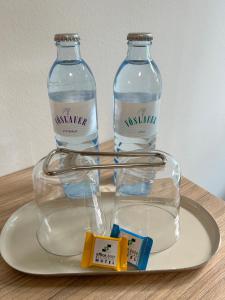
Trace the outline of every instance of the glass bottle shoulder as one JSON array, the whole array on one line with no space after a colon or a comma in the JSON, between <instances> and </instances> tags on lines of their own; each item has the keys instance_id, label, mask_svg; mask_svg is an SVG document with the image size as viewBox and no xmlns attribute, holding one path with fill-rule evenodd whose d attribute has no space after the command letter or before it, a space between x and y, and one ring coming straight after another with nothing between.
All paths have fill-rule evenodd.
<instances>
[{"instance_id":1,"label":"glass bottle shoulder","mask_svg":"<svg viewBox=\"0 0 225 300\"><path fill-rule=\"evenodd\" d=\"M114 82L114 93L140 93L157 94L161 94L162 83L161 78L160 72L156 64L153 60L137 60L139 61L125 59L119 68L116 74Z\"/></svg>"},{"instance_id":2,"label":"glass bottle shoulder","mask_svg":"<svg viewBox=\"0 0 225 300\"><path fill-rule=\"evenodd\" d=\"M54 62L50 70L48 78L48 90L55 89L59 89L63 87L68 87L69 90L72 86L74 90L95 90L96 86L94 77L89 67L86 62L82 59L78 60L60 61L57 60Z\"/></svg>"}]
</instances>

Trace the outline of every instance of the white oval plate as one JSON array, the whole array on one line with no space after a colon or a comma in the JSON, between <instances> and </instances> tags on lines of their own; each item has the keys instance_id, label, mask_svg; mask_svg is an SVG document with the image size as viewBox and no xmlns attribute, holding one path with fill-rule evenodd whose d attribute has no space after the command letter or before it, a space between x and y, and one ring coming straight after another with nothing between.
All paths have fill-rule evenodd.
<instances>
[{"instance_id":1,"label":"white oval plate","mask_svg":"<svg viewBox=\"0 0 225 300\"><path fill-rule=\"evenodd\" d=\"M133 268L123 272L118 272L95 268L85 269L80 269L80 256L64 257L49 254L41 248L36 239L36 231L38 223L37 210L34 201L23 206L13 213L4 226L1 233L0 247L2 257L12 268L25 273L40 275L84 275L113 274L130 273L179 270L198 268L203 265L217 252L220 242L220 234L218 226L212 216L200 205L194 201L182 196L181 201L180 218L181 226L180 238L173 246L166 250L159 253L153 254L150 257L148 267L146 271L140 271ZM109 215L112 208L113 198L113 192L102 193L104 208Z\"/></svg>"}]
</instances>

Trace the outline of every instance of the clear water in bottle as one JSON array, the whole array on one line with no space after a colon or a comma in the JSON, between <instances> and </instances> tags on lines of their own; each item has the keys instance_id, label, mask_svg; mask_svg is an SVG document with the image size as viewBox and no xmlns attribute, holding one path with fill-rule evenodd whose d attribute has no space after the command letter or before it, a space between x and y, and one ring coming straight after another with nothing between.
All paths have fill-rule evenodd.
<instances>
[{"instance_id":1,"label":"clear water in bottle","mask_svg":"<svg viewBox=\"0 0 225 300\"><path fill-rule=\"evenodd\" d=\"M77 150L96 150L98 146L98 133L97 120L96 97L96 86L94 77L90 69L80 55L80 47L79 36L76 34L59 35L55 35L55 39L57 48L57 58L50 70L48 81L48 92L50 101L53 125L57 144L60 147Z\"/></svg>"},{"instance_id":2,"label":"clear water in bottle","mask_svg":"<svg viewBox=\"0 0 225 300\"><path fill-rule=\"evenodd\" d=\"M158 68L156 64L152 59L150 53L150 48L152 41L152 35L148 33L130 33L128 36L128 51L127 56L119 68L115 77L114 84L114 143L116 152L126 151L143 152L148 152L155 149L159 118L160 100L162 87L161 76ZM124 185L119 192L123 194L138 195L144 195L149 192L151 185L141 183L134 186ZM117 157L114 162L124 161L125 160ZM154 178L154 172L151 177Z\"/></svg>"},{"instance_id":3,"label":"clear water in bottle","mask_svg":"<svg viewBox=\"0 0 225 300\"><path fill-rule=\"evenodd\" d=\"M94 151L98 150L98 131L97 116L96 93L96 86L94 77L90 69L86 63L81 57L80 52L80 39L78 34L56 34L55 39L57 50L57 57L50 70L48 80L48 91L50 102L54 132L57 146L73 150L82 151L86 150L90 151ZM78 185L73 184L65 185L64 190L66 195L71 198L80 197L80 194L86 195L92 192L87 190L87 184L84 182ZM74 163L73 157L67 160L67 167Z\"/></svg>"},{"instance_id":4,"label":"clear water in bottle","mask_svg":"<svg viewBox=\"0 0 225 300\"><path fill-rule=\"evenodd\" d=\"M128 52L126 58L119 68L114 81L114 135L115 149L117 152L122 151L148 151L155 149L158 121L159 123L159 108L162 85L161 80L161 76L158 67L152 59L150 53L150 49L152 38L151 34L138 33L134 34L128 34Z\"/></svg>"}]
</instances>

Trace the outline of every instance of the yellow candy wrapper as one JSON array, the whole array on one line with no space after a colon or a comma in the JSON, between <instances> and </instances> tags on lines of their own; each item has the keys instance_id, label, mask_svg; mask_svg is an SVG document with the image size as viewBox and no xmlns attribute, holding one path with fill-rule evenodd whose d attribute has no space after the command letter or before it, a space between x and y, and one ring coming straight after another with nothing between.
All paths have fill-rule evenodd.
<instances>
[{"instance_id":1,"label":"yellow candy wrapper","mask_svg":"<svg viewBox=\"0 0 225 300\"><path fill-rule=\"evenodd\" d=\"M90 232L86 232L86 235L81 265L82 268L87 268L93 266L121 271L127 270L127 261L128 245L128 241L126 237L116 238L95 235Z\"/></svg>"}]
</instances>

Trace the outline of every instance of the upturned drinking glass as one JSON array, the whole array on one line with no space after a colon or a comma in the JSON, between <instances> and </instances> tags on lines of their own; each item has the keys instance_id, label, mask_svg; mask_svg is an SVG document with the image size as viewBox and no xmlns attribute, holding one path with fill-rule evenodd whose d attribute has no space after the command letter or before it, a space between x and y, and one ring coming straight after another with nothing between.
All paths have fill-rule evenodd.
<instances>
[{"instance_id":1,"label":"upturned drinking glass","mask_svg":"<svg viewBox=\"0 0 225 300\"><path fill-rule=\"evenodd\" d=\"M104 234L105 230L105 219L102 210L100 200L99 181L98 171L94 170L84 170L61 173L53 176L45 173L43 169L46 157L44 158L35 165L33 172L33 184L36 203L39 209L39 214L40 224L37 230L37 239L42 248L53 254L65 256L79 255L82 251L86 231L91 231L97 234ZM49 168L59 171L59 172L74 165L86 165L95 164L95 161L90 157L86 157L72 153L68 154L58 153L51 161ZM76 193L73 192L76 188Z\"/></svg>"},{"instance_id":2,"label":"upturned drinking glass","mask_svg":"<svg viewBox=\"0 0 225 300\"><path fill-rule=\"evenodd\" d=\"M179 190L180 174L180 169L178 164L172 156L164 152L159 152L165 157L166 165L140 168L127 168L117 169L116 192L114 212L112 222L120 226L137 234L153 238L153 252L158 252L168 248L174 244L179 237L179 218L180 196ZM127 159L126 163L151 162L156 162L158 158L144 157L139 158L133 158Z\"/></svg>"}]
</instances>

